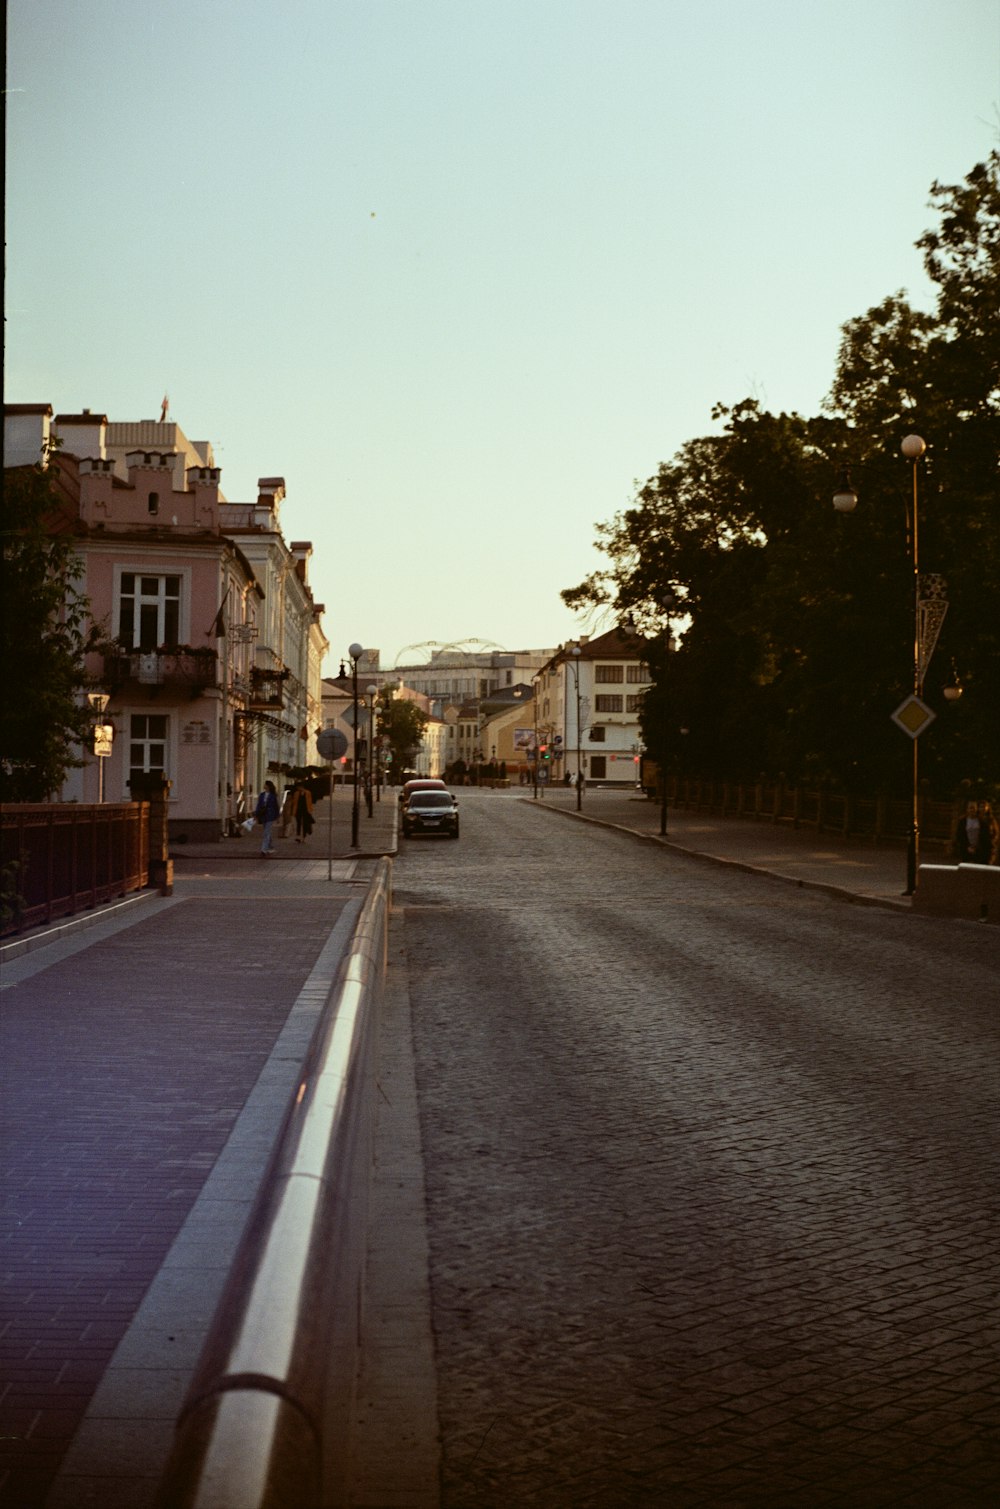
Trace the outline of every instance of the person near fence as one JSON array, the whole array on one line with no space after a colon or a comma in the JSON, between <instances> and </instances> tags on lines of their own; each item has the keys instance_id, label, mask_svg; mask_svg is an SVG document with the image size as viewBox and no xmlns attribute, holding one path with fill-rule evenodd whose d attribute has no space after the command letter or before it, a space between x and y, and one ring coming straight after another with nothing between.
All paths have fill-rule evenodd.
<instances>
[{"instance_id":1,"label":"person near fence","mask_svg":"<svg viewBox=\"0 0 1000 1509\"><path fill-rule=\"evenodd\" d=\"M262 836L261 855L270 856L273 852L273 828L280 815L280 810L276 787L272 781L266 780L257 802L255 813L256 822L263 828Z\"/></svg>"},{"instance_id":2,"label":"person near fence","mask_svg":"<svg viewBox=\"0 0 1000 1509\"><path fill-rule=\"evenodd\" d=\"M955 855L959 863L990 864L994 846L994 835L989 804L967 801L965 816L958 823L955 835Z\"/></svg>"},{"instance_id":3,"label":"person near fence","mask_svg":"<svg viewBox=\"0 0 1000 1509\"><path fill-rule=\"evenodd\" d=\"M308 786L301 783L295 787L293 798L293 807L296 829L296 842L305 842L309 837L314 826L312 794Z\"/></svg>"}]
</instances>

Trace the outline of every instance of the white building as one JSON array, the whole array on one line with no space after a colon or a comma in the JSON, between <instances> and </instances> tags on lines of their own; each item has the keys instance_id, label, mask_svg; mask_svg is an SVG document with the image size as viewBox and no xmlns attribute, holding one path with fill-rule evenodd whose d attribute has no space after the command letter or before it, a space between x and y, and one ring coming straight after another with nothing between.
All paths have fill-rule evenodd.
<instances>
[{"instance_id":1,"label":"white building","mask_svg":"<svg viewBox=\"0 0 1000 1509\"><path fill-rule=\"evenodd\" d=\"M643 657L646 643L640 637L615 628L593 640L587 637L560 647L540 671L537 686L539 741L549 744L552 755L550 780L559 781L579 771L585 783L627 786L638 782L642 743L639 720L642 693L652 682Z\"/></svg>"}]
</instances>

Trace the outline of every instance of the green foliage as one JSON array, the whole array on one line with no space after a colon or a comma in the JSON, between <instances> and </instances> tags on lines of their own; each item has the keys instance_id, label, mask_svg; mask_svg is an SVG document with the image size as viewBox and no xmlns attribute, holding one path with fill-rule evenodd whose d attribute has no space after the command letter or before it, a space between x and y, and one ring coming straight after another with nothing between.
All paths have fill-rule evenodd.
<instances>
[{"instance_id":1,"label":"green foliage","mask_svg":"<svg viewBox=\"0 0 1000 1509\"><path fill-rule=\"evenodd\" d=\"M88 602L77 586L82 572L72 536L58 531L58 505L49 466L11 469L6 473L2 512L3 588L0 598L0 625L5 703L0 761L0 799L6 802L44 801L60 786L70 768L83 764L73 748L85 738L91 725L90 710L81 694L89 684L83 659L98 641L89 617Z\"/></svg>"},{"instance_id":2,"label":"green foliage","mask_svg":"<svg viewBox=\"0 0 1000 1509\"><path fill-rule=\"evenodd\" d=\"M378 701L378 732L389 739L393 768L402 770L412 765L423 738L423 731L429 719L427 714L414 703L405 699L394 699L390 691L384 691Z\"/></svg>"},{"instance_id":3,"label":"green foliage","mask_svg":"<svg viewBox=\"0 0 1000 1509\"><path fill-rule=\"evenodd\" d=\"M561 596L570 607L612 614L648 635L653 686L644 699L642 729L647 746L664 764L719 778L746 778L765 770L794 779L831 779L851 788L907 789L911 748L889 715L912 687L913 577L908 525L913 472L898 450L904 435L916 431L928 441L927 459L919 465L920 568L947 578L950 608L924 692L939 718L921 738L921 769L940 795L952 794L964 781L989 782L1000 750L1000 533L997 514L1000 447L1000 156L995 152L959 185L931 189L942 222L919 241L940 296L935 314L918 313L897 293L844 327L836 374L824 415L769 414L752 400L713 414L724 422L722 435L693 440L637 490L634 505L596 529L607 566ZM860 502L851 515L836 515L829 500L847 464ZM960 704L948 706L940 694L954 662L966 689ZM670 624L681 627L680 643L671 649Z\"/></svg>"}]
</instances>

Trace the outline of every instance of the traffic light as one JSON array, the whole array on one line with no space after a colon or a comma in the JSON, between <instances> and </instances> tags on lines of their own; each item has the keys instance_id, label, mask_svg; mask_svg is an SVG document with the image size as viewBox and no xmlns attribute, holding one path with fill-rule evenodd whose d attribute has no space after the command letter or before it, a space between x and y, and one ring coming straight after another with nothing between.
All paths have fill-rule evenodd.
<instances>
[{"instance_id":1,"label":"traffic light","mask_svg":"<svg viewBox=\"0 0 1000 1509\"><path fill-rule=\"evenodd\" d=\"M539 750L539 752L542 760L547 760L551 758L551 753L547 744L541 744Z\"/></svg>"}]
</instances>

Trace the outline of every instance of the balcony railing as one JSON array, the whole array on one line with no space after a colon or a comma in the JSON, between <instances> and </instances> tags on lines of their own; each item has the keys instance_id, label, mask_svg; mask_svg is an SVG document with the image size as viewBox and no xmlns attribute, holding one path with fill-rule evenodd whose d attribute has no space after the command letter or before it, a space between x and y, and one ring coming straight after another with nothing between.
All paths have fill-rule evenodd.
<instances>
[{"instance_id":1,"label":"balcony railing","mask_svg":"<svg viewBox=\"0 0 1000 1509\"><path fill-rule=\"evenodd\" d=\"M147 651L115 648L104 653L104 681L113 693L127 685L176 688L196 692L216 684L218 657L214 648L182 648Z\"/></svg>"},{"instance_id":2,"label":"balcony railing","mask_svg":"<svg viewBox=\"0 0 1000 1509\"><path fill-rule=\"evenodd\" d=\"M284 685L290 674L287 670L257 666L250 671L250 707L255 710L282 709L284 702Z\"/></svg>"}]
</instances>

